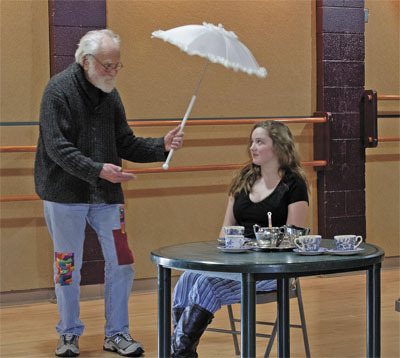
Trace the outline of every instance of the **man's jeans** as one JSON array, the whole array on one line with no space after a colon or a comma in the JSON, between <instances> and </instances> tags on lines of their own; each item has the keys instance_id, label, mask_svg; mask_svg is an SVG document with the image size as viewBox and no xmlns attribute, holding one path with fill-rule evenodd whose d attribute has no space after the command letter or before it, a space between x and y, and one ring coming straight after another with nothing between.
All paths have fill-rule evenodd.
<instances>
[{"instance_id":1,"label":"man's jeans","mask_svg":"<svg viewBox=\"0 0 400 358\"><path fill-rule=\"evenodd\" d=\"M121 227L120 210L121 205L95 204L66 204L44 201L44 212L48 228L54 244L54 275L55 289L60 319L56 329L60 335L70 333L81 336L85 327L80 319L80 273L82 262L86 223L87 221L96 232L101 246L105 261L105 287L104 291L105 301L105 335L108 337L120 332L129 333L128 301L132 287L134 272L131 264L119 264L115 242L115 233L120 232ZM98 275L104 275L100 271Z\"/></svg>"}]
</instances>

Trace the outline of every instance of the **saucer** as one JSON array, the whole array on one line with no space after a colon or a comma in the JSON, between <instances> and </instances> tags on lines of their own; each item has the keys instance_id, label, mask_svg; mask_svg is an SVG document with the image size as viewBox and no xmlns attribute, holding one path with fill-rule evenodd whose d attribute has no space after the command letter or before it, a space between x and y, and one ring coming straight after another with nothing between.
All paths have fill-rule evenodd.
<instances>
[{"instance_id":1,"label":"saucer","mask_svg":"<svg viewBox=\"0 0 400 358\"><path fill-rule=\"evenodd\" d=\"M318 250L319 251L303 251L297 248L292 250L294 252L300 255L311 256L319 255L323 254L328 251L328 249L320 247Z\"/></svg>"},{"instance_id":2,"label":"saucer","mask_svg":"<svg viewBox=\"0 0 400 358\"><path fill-rule=\"evenodd\" d=\"M249 246L245 246L238 248L228 248L224 246L217 246L217 250L218 249L223 252L228 253L242 253L247 252L251 249L250 248Z\"/></svg>"},{"instance_id":3,"label":"saucer","mask_svg":"<svg viewBox=\"0 0 400 358\"><path fill-rule=\"evenodd\" d=\"M225 246L225 238L218 238L217 240L218 244L223 246L224 244Z\"/></svg>"},{"instance_id":4,"label":"saucer","mask_svg":"<svg viewBox=\"0 0 400 358\"><path fill-rule=\"evenodd\" d=\"M357 248L353 250L344 250L328 249L326 252L332 255L344 255L342 256L349 255L354 255L359 253L365 250L363 249L365 248Z\"/></svg>"}]
</instances>

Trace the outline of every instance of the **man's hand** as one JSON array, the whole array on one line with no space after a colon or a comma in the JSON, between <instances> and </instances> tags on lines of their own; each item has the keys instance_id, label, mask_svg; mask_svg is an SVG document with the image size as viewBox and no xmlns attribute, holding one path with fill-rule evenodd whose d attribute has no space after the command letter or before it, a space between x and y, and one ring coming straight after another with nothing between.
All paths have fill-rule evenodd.
<instances>
[{"instance_id":1,"label":"man's hand","mask_svg":"<svg viewBox=\"0 0 400 358\"><path fill-rule=\"evenodd\" d=\"M113 183L119 183L131 180L136 178L135 174L123 172L121 167L117 166L113 164L105 163L100 173L99 177L105 180L109 181Z\"/></svg>"},{"instance_id":2,"label":"man's hand","mask_svg":"<svg viewBox=\"0 0 400 358\"><path fill-rule=\"evenodd\" d=\"M165 149L166 151L170 151L172 149L176 150L181 148L183 143L183 137L184 133L180 130L180 126L178 126L172 130L165 135L164 140Z\"/></svg>"}]
</instances>

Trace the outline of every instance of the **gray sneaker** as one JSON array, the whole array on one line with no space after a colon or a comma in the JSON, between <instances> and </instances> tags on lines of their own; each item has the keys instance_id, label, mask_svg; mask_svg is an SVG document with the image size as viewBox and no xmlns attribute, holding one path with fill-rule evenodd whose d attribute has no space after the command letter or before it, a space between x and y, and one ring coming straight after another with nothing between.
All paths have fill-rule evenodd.
<instances>
[{"instance_id":1,"label":"gray sneaker","mask_svg":"<svg viewBox=\"0 0 400 358\"><path fill-rule=\"evenodd\" d=\"M106 337L104 341L103 349L107 351L116 352L122 356L133 357L137 357L141 356L144 352L143 345L142 347L141 343L134 340L129 333L119 333L111 337Z\"/></svg>"},{"instance_id":2,"label":"gray sneaker","mask_svg":"<svg viewBox=\"0 0 400 358\"><path fill-rule=\"evenodd\" d=\"M79 337L78 335L70 334L64 334L66 335L61 335L56 348L55 355L59 357L75 357L79 355L80 354L79 347L78 343Z\"/></svg>"}]
</instances>

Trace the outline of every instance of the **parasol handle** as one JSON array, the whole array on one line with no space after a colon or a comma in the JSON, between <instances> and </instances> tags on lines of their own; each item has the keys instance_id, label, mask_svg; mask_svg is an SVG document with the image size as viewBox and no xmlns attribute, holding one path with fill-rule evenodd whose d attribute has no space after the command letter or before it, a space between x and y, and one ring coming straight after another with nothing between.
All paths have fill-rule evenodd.
<instances>
[{"instance_id":1,"label":"parasol handle","mask_svg":"<svg viewBox=\"0 0 400 358\"><path fill-rule=\"evenodd\" d=\"M193 95L187 109L181 124L180 127L181 127L180 131L183 131L184 128L188 117L189 117L190 114L193 106L196 99L196 95Z\"/></svg>"},{"instance_id":2,"label":"parasol handle","mask_svg":"<svg viewBox=\"0 0 400 358\"><path fill-rule=\"evenodd\" d=\"M189 104L187 108L186 112L182 121L180 125L180 131L183 131L184 128L188 117L189 117L191 111L193 106L196 99L196 95L193 95ZM170 149L169 153L166 160L162 166L162 167L164 170L168 170L169 166L169 163L172 158L174 151L174 149Z\"/></svg>"}]
</instances>

